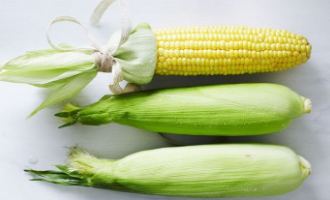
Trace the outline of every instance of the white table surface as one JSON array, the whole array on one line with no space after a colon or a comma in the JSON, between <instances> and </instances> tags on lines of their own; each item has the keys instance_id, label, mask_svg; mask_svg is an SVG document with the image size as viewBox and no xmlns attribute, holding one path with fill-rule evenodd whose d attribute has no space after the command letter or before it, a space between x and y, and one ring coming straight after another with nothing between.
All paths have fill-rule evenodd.
<instances>
[{"instance_id":1,"label":"white table surface","mask_svg":"<svg viewBox=\"0 0 330 200\"><path fill-rule=\"evenodd\" d=\"M273 0L269 1L255 0L246 1L240 0L152 0L127 0L131 8L134 25L143 22L149 22L153 28L189 25L239 25L257 27L268 27L284 29L304 35L313 46L312 56L308 63L290 70L275 73L233 76L193 77L164 77L156 76L152 82L143 88L156 88L244 82L268 82L286 85L302 95L310 98L313 103L312 113L299 118L287 129L283 132L260 136L228 138L234 142L257 142L282 144L290 147L311 162L313 171L310 177L296 191L276 197L244 198L239 199L290 200L328 200L330 195L329 157L330 143L330 100L330 39L330 0ZM53 169L55 164L64 164L68 146L78 145L92 150L102 157L109 158L120 158L136 151L171 146L157 134L116 124L112 124L96 127L77 125L59 130L57 127L63 123L52 115L60 110L61 105L55 105L40 112L33 118L26 120L26 116L43 101L49 91L25 85L0 82L0 200L11 200L31 199L36 200L97 200L114 199L118 200L131 199L181 199L175 198L126 193L90 188L61 186L40 182L29 182L30 175L23 172L26 167L40 170ZM119 17L118 4L111 7L99 27L93 27L88 22L88 18L98 1L88 0L13 0L9 1L1 0L0 9L0 61L5 61L22 54L26 51L49 48L45 38L45 29L52 19L60 15L71 15L80 20L100 42L106 43L110 35L119 28ZM109 74L98 77L71 101L83 106L95 101L108 92ZM67 42L73 44L89 44L80 28L72 24L65 23L55 26L51 36L58 42ZM36 165L28 162L30 157L38 159Z\"/></svg>"}]
</instances>

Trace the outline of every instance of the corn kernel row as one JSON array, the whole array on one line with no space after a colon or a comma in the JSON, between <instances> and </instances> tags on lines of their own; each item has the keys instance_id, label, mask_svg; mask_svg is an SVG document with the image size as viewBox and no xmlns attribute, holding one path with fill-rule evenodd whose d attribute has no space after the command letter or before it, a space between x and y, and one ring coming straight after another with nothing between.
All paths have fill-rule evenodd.
<instances>
[{"instance_id":1,"label":"corn kernel row","mask_svg":"<svg viewBox=\"0 0 330 200\"><path fill-rule=\"evenodd\" d=\"M157 40L160 41L250 41L256 43L260 43L264 42L269 43L285 43L296 44L303 45L301 44L307 45L307 39L303 38L304 39L295 39L286 37L278 36L267 36L264 34L255 35L233 34L200 34L196 33L198 34L177 34L161 35L157 35Z\"/></svg>"},{"instance_id":2,"label":"corn kernel row","mask_svg":"<svg viewBox=\"0 0 330 200\"><path fill-rule=\"evenodd\" d=\"M194 27L177 27L167 28L155 30L155 33L158 37L158 35L179 34L188 34L199 33L208 34L206 33L213 34L240 34L253 35L266 34L272 36L279 36L291 38L301 39L305 38L301 35L300 35L284 30L279 29L263 28L255 28L243 27L227 26L229 27L223 26L204 26L206 27L201 26L202 27L198 26Z\"/></svg>"},{"instance_id":3,"label":"corn kernel row","mask_svg":"<svg viewBox=\"0 0 330 200\"><path fill-rule=\"evenodd\" d=\"M169 49L171 50L165 50L162 48L158 48L157 53L159 61L161 61L166 58L201 58L199 59L206 58L261 58L277 58L296 57L300 56L304 57L308 57L311 55L307 52L308 53L304 52L299 53L298 51L278 51L268 50L257 52L259 51L239 50L231 50L227 51L223 50L209 50L211 49L205 50L194 50L188 49L182 50L174 49L176 50Z\"/></svg>"},{"instance_id":4,"label":"corn kernel row","mask_svg":"<svg viewBox=\"0 0 330 200\"><path fill-rule=\"evenodd\" d=\"M204 49L221 50L219 49L228 50L232 49L235 50L242 50L244 49L251 50L253 49L257 51L270 50L282 50L299 51L303 51L310 52L311 48L310 44L307 45L303 44L276 43L255 43L248 41L231 41L227 42L223 41L196 41L190 40L192 41L160 41L156 44L158 48L171 49L194 49L198 50L200 49Z\"/></svg>"},{"instance_id":5,"label":"corn kernel row","mask_svg":"<svg viewBox=\"0 0 330 200\"><path fill-rule=\"evenodd\" d=\"M228 67L216 67L212 68L208 67L189 67L162 69L158 69L156 70L156 74L163 75L177 75L186 76L207 75L226 75L247 74L259 73L270 72L274 72L284 70L291 67L293 65L291 64L278 64L275 66L270 65L268 66L263 66L259 65L249 66L249 68L245 68L242 66Z\"/></svg>"},{"instance_id":6,"label":"corn kernel row","mask_svg":"<svg viewBox=\"0 0 330 200\"><path fill-rule=\"evenodd\" d=\"M246 64L244 65L260 64L281 63L303 62L305 62L308 60L304 57L299 57L295 58L289 57L291 58L284 58L278 59L280 58L262 59L243 58L233 59L227 58L221 59L223 58L213 59L196 59L194 58L190 59L182 58L184 59L169 58L167 59L163 62L159 62L158 67L161 68L164 66L177 66L175 65L182 66L218 66L235 65Z\"/></svg>"}]
</instances>

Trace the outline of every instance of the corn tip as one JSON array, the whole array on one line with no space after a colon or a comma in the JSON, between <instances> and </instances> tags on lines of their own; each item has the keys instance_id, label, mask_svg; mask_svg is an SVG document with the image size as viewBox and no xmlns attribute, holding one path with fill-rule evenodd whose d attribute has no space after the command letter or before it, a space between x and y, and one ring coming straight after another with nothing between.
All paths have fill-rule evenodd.
<instances>
[{"instance_id":1,"label":"corn tip","mask_svg":"<svg viewBox=\"0 0 330 200\"><path fill-rule=\"evenodd\" d=\"M311 100L307 98L305 98L304 101L304 113L308 114L309 113L311 112L312 104Z\"/></svg>"},{"instance_id":2,"label":"corn tip","mask_svg":"<svg viewBox=\"0 0 330 200\"><path fill-rule=\"evenodd\" d=\"M306 177L310 175L312 171L312 170L310 162L301 156L298 155L300 165L302 166L302 171L303 169L306 173Z\"/></svg>"}]
</instances>

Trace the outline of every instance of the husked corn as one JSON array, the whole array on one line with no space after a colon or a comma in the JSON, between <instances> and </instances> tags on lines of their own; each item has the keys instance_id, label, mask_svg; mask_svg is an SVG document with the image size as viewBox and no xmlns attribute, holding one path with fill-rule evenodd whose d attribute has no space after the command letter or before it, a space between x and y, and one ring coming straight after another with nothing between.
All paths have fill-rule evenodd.
<instances>
[{"instance_id":1,"label":"husked corn","mask_svg":"<svg viewBox=\"0 0 330 200\"><path fill-rule=\"evenodd\" d=\"M305 37L283 30L264 28L231 27L221 26L213 26L211 27L182 27L159 29L154 31L156 35L157 45L157 59L156 74L163 75L229 75L249 73L270 72L288 69L306 62L310 58L312 46Z\"/></svg>"}]
</instances>

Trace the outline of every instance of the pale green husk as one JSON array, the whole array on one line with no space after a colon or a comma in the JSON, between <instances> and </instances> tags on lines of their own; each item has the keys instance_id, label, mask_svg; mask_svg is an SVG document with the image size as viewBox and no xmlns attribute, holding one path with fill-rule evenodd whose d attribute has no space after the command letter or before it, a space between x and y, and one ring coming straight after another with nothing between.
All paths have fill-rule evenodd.
<instances>
[{"instance_id":1,"label":"pale green husk","mask_svg":"<svg viewBox=\"0 0 330 200\"><path fill-rule=\"evenodd\" d=\"M264 196L277 195L292 191L301 185L311 172L311 167L308 161L297 155L289 148L277 145L253 144L226 144L222 145L207 145L184 147L175 147L139 152L118 160L98 159L85 151L75 148L71 152L67 166L57 166L62 172L50 171L42 171L26 170L42 177L41 179L31 179L66 185L77 185L103 188L122 191L169 196L194 197L227 197L250 196Z\"/></svg>"},{"instance_id":2,"label":"pale green husk","mask_svg":"<svg viewBox=\"0 0 330 200\"><path fill-rule=\"evenodd\" d=\"M61 51L51 49L28 52L24 55L4 63L0 67L0 81L29 84L37 87L41 87L53 89L54 91L43 103L30 114L30 116L47 107L54 104L69 98L77 94L88 84L94 79L98 71L95 65L91 51ZM132 32L127 42L118 49L114 56L120 63L123 70L124 80L141 85L150 82L153 76L156 64L156 41L155 36L148 24L139 24ZM109 45L115 44L121 32L116 32L110 41ZM60 45L63 47L68 47L68 45Z\"/></svg>"},{"instance_id":3,"label":"pale green husk","mask_svg":"<svg viewBox=\"0 0 330 200\"><path fill-rule=\"evenodd\" d=\"M280 131L287 127L297 118L305 114L310 112L311 108L310 100L301 96L288 88L284 86L275 84L258 83L256 84L233 84L225 85L203 86L146 91L116 96L107 96L95 103L82 108L66 106L62 113L55 114L68 122L64 126L73 124L77 122L89 125L100 125L114 122L139 128L154 132L174 133L178 134L201 135L212 135L235 136L254 135L270 133Z\"/></svg>"}]
</instances>

